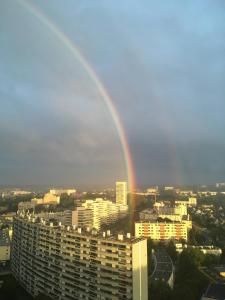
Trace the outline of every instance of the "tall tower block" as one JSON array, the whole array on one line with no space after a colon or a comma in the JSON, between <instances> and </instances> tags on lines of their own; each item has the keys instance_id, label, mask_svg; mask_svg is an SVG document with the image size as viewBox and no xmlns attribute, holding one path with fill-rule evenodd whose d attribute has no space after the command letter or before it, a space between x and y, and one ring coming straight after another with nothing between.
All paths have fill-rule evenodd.
<instances>
[{"instance_id":1,"label":"tall tower block","mask_svg":"<svg viewBox=\"0 0 225 300\"><path fill-rule=\"evenodd\" d=\"M116 182L116 204L121 205L122 205L126 206L127 204L127 182Z\"/></svg>"}]
</instances>

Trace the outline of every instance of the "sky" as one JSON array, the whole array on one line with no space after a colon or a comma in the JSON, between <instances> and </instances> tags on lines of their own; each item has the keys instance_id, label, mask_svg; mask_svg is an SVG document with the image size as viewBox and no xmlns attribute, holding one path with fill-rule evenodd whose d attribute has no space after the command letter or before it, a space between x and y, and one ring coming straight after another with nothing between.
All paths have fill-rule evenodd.
<instances>
[{"instance_id":1,"label":"sky","mask_svg":"<svg viewBox=\"0 0 225 300\"><path fill-rule=\"evenodd\" d=\"M51 29L34 13L29 8L29 1L44 19L54 23L80 51L100 80L111 97L124 129L132 157L137 185L142 186L166 184L209 184L225 180L225 16L225 2L221 0L160 1L156 0L88 0L47 0L0 0L0 185L45 185L85 187L106 187L113 186L115 181L127 179L127 172L116 126L100 92L81 63Z\"/></svg>"}]
</instances>

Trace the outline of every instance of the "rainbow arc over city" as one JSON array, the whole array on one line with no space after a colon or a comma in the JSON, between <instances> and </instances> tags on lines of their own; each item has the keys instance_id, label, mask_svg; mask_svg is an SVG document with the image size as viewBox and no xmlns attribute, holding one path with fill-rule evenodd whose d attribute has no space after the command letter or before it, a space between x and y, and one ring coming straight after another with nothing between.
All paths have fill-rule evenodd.
<instances>
[{"instance_id":1,"label":"rainbow arc over city","mask_svg":"<svg viewBox=\"0 0 225 300\"><path fill-rule=\"evenodd\" d=\"M125 132L124 128L119 116L112 99L100 79L91 65L74 42L47 16L37 7L32 3L25 0L18 0L21 5L31 14L35 17L54 34L63 45L82 66L87 73L99 92L103 101L107 108L115 125L119 138L120 142L127 174L128 188L131 192L135 190L135 174L132 159L131 153Z\"/></svg>"}]
</instances>

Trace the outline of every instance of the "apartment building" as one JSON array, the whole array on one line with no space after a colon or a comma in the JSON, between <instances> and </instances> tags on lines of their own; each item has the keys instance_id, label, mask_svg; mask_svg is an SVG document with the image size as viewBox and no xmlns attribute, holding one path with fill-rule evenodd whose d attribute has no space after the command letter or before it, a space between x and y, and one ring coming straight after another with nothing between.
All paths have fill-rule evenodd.
<instances>
[{"instance_id":1,"label":"apartment building","mask_svg":"<svg viewBox=\"0 0 225 300\"><path fill-rule=\"evenodd\" d=\"M116 237L111 236L109 231L99 234L95 230L89 231L85 231L80 228L62 226L58 223L47 222L44 220L34 216L25 215L20 214L14 220L14 224L12 250L12 272L15 277L20 283L32 296L36 296L41 293L58 300L85 299L94 300L98 299L107 300L127 299L140 300L148 300L147 268L147 244L146 239L120 235Z\"/></svg>"},{"instance_id":2,"label":"apartment building","mask_svg":"<svg viewBox=\"0 0 225 300\"><path fill-rule=\"evenodd\" d=\"M19 202L18 205L18 210L22 211L23 210L34 210L35 208L35 204L30 201L26 201L22 202Z\"/></svg>"},{"instance_id":3,"label":"apartment building","mask_svg":"<svg viewBox=\"0 0 225 300\"><path fill-rule=\"evenodd\" d=\"M120 205L126 206L127 204L127 182L116 182L116 202L119 206Z\"/></svg>"},{"instance_id":4,"label":"apartment building","mask_svg":"<svg viewBox=\"0 0 225 300\"><path fill-rule=\"evenodd\" d=\"M78 227L83 227L88 228L86 227L93 228L93 213L92 209L83 207L77 207L76 210L72 211L72 225L76 225Z\"/></svg>"},{"instance_id":5,"label":"apartment building","mask_svg":"<svg viewBox=\"0 0 225 300\"><path fill-rule=\"evenodd\" d=\"M4 264L8 261L10 260L10 243L9 230L7 229L3 229L1 230L0 231L0 264Z\"/></svg>"},{"instance_id":6,"label":"apartment building","mask_svg":"<svg viewBox=\"0 0 225 300\"><path fill-rule=\"evenodd\" d=\"M35 205L42 205L55 204L59 204L60 202L60 196L57 196L50 193L46 193L43 198L34 198L30 201Z\"/></svg>"},{"instance_id":7,"label":"apartment building","mask_svg":"<svg viewBox=\"0 0 225 300\"><path fill-rule=\"evenodd\" d=\"M181 205L192 206L196 206L197 204L197 198L195 197L189 197L188 200L176 200L175 203L177 205Z\"/></svg>"},{"instance_id":8,"label":"apartment building","mask_svg":"<svg viewBox=\"0 0 225 300\"><path fill-rule=\"evenodd\" d=\"M99 230L100 229L102 224L109 224L116 221L117 220L121 217L122 217L127 213L128 207L129 206L122 205L118 205L118 204L111 201L100 198L98 198L94 200L86 200L83 204L82 202L82 207L83 207L92 211L93 217L93 223L92 227Z\"/></svg>"},{"instance_id":9,"label":"apartment building","mask_svg":"<svg viewBox=\"0 0 225 300\"><path fill-rule=\"evenodd\" d=\"M35 215L37 216L37 217L45 219L47 221L56 220L62 224L62 225L71 226L72 224L72 213L74 213L70 210L63 210L65 211L53 212L41 212Z\"/></svg>"},{"instance_id":10,"label":"apartment building","mask_svg":"<svg viewBox=\"0 0 225 300\"><path fill-rule=\"evenodd\" d=\"M161 241L167 241L172 239L176 240L180 240L181 239L187 241L188 235L188 225L184 222L179 222L173 221L175 222L162 221L164 222L156 221L150 221L148 222L135 222L135 235L136 237L140 237L151 238L152 240Z\"/></svg>"},{"instance_id":11,"label":"apartment building","mask_svg":"<svg viewBox=\"0 0 225 300\"><path fill-rule=\"evenodd\" d=\"M76 189L50 189L49 193L56 196L61 196L63 194L67 194L69 196L75 194L76 194Z\"/></svg>"}]
</instances>

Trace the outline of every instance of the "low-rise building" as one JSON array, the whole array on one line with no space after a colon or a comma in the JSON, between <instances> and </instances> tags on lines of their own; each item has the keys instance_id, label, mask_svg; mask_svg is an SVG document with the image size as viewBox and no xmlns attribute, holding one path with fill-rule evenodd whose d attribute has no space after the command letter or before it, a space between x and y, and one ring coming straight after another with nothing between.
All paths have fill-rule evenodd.
<instances>
[{"instance_id":1,"label":"low-rise building","mask_svg":"<svg viewBox=\"0 0 225 300\"><path fill-rule=\"evenodd\" d=\"M201 250L204 254L210 254L220 256L222 254L222 250L221 248L210 245L211 246L201 245L197 246L193 245L188 245L184 244L184 245L180 243L177 243L175 244L176 250L179 254L180 253L186 248L192 248Z\"/></svg>"}]
</instances>

